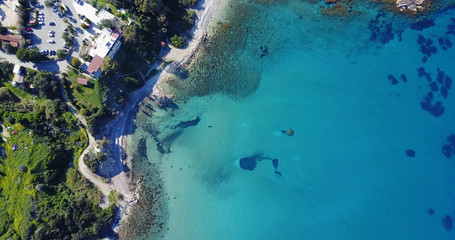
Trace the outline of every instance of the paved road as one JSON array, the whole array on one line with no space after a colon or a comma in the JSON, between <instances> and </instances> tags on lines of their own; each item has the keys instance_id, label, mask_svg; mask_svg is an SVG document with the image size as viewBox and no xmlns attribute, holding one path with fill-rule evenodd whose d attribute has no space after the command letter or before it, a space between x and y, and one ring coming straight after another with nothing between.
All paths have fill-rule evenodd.
<instances>
[{"instance_id":1,"label":"paved road","mask_svg":"<svg viewBox=\"0 0 455 240\"><path fill-rule=\"evenodd\" d=\"M0 51L0 59L3 59L10 62L14 64L18 64L22 66L35 69L41 71L43 70L52 72L57 73L65 71L69 63L65 58L64 60L56 61L46 61L39 63L35 64L31 62L24 62L17 59L15 55L6 54L5 52ZM67 59L71 59L72 58L67 58Z\"/></svg>"}]
</instances>

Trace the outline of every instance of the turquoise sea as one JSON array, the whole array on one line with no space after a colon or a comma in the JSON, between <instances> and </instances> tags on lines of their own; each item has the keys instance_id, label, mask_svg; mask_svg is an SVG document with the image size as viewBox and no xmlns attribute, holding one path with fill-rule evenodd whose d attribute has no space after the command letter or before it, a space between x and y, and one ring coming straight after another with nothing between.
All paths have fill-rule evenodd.
<instances>
[{"instance_id":1,"label":"turquoise sea","mask_svg":"<svg viewBox=\"0 0 455 240\"><path fill-rule=\"evenodd\" d=\"M144 199L133 212L136 216L128 237L142 239L437 239L455 239L455 231L452 227L452 220L455 216L455 140L447 137L455 133L455 93L451 81L455 76L455 18L455 9L447 9L435 13L419 24L412 25L410 19L379 10L381 6L366 2L353 4L350 16L342 19L321 14L321 7L326 8L324 1L226 1L213 25L212 39L192 65L187 74L163 87L176 95L176 106L162 110L149 101L139 111L134 132L129 138L133 176L145 176ZM294 136L288 136L282 132L290 128L294 130Z\"/></svg>"}]
</instances>

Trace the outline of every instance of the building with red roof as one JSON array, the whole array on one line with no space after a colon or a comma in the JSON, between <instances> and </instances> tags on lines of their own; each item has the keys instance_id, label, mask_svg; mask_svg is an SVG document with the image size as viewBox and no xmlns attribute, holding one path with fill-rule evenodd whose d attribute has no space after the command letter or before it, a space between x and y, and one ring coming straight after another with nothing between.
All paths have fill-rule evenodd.
<instances>
[{"instance_id":1,"label":"building with red roof","mask_svg":"<svg viewBox=\"0 0 455 240\"><path fill-rule=\"evenodd\" d=\"M85 78L78 78L77 81L77 83L82 85L87 86L88 84L88 80Z\"/></svg>"},{"instance_id":2,"label":"building with red roof","mask_svg":"<svg viewBox=\"0 0 455 240\"><path fill-rule=\"evenodd\" d=\"M91 75L96 79L98 79L102 72L101 67L101 66L103 62L105 60L98 55L95 55L92 60L88 66L85 71Z\"/></svg>"}]
</instances>

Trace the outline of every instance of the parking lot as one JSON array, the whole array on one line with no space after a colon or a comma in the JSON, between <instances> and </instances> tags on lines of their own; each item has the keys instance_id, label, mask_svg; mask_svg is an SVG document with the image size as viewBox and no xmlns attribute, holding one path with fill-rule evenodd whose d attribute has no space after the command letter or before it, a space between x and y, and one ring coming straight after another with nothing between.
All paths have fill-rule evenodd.
<instances>
[{"instance_id":1,"label":"parking lot","mask_svg":"<svg viewBox=\"0 0 455 240\"><path fill-rule=\"evenodd\" d=\"M44 0L38 0L40 7L37 8L40 14L37 21L43 23L38 25L38 27L32 29L33 33L31 39L33 45L37 47L40 51L47 50L52 51L56 51L59 49L63 49L64 43L62 36L63 31L68 26L64 23L63 18L59 17L52 7L50 8L44 6ZM52 32L54 34L49 34Z\"/></svg>"}]
</instances>

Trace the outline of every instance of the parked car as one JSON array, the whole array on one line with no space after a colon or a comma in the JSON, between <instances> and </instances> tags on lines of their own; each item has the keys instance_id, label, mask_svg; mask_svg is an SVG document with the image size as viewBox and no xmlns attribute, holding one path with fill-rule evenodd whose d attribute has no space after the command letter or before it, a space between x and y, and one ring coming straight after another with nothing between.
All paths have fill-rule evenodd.
<instances>
[{"instance_id":1,"label":"parked car","mask_svg":"<svg viewBox=\"0 0 455 240\"><path fill-rule=\"evenodd\" d=\"M54 34L50 33L47 35L50 37L54 37Z\"/></svg>"},{"instance_id":2,"label":"parked car","mask_svg":"<svg viewBox=\"0 0 455 240\"><path fill-rule=\"evenodd\" d=\"M14 131L11 133L15 135L19 133L15 131Z\"/></svg>"},{"instance_id":3,"label":"parked car","mask_svg":"<svg viewBox=\"0 0 455 240\"><path fill-rule=\"evenodd\" d=\"M49 34L55 34L55 31L49 31Z\"/></svg>"},{"instance_id":4,"label":"parked car","mask_svg":"<svg viewBox=\"0 0 455 240\"><path fill-rule=\"evenodd\" d=\"M47 42L53 44L55 43L55 41L50 39L48 39Z\"/></svg>"},{"instance_id":5,"label":"parked car","mask_svg":"<svg viewBox=\"0 0 455 240\"><path fill-rule=\"evenodd\" d=\"M55 26L56 24L53 22L49 22L50 27L51 26Z\"/></svg>"}]
</instances>

